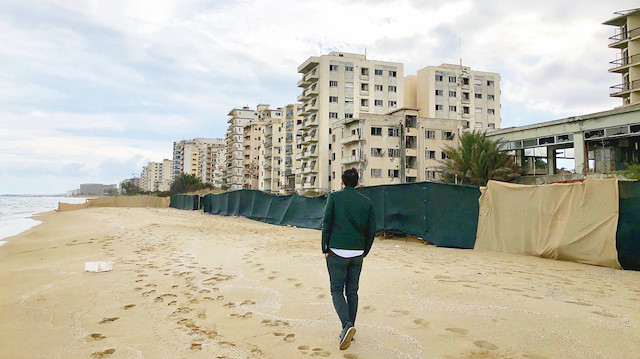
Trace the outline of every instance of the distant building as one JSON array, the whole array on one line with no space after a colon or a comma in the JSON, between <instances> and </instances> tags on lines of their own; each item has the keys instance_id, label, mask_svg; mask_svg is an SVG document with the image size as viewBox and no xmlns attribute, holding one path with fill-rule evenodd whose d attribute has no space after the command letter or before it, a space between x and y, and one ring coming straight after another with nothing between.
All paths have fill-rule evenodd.
<instances>
[{"instance_id":1,"label":"distant building","mask_svg":"<svg viewBox=\"0 0 640 359\"><path fill-rule=\"evenodd\" d=\"M78 195L82 196L87 195L101 196L108 195L112 195L117 194L117 185L115 184L103 185L105 184L81 184L79 190Z\"/></svg>"},{"instance_id":2,"label":"distant building","mask_svg":"<svg viewBox=\"0 0 640 359\"><path fill-rule=\"evenodd\" d=\"M173 162L172 181L182 173L192 174L199 178L204 183L209 183L220 189L222 185L222 169L219 161L224 157L225 149L225 140L218 138L196 138L189 140L183 140L173 143Z\"/></svg>"},{"instance_id":3,"label":"distant building","mask_svg":"<svg viewBox=\"0 0 640 359\"><path fill-rule=\"evenodd\" d=\"M471 67L448 64L443 64L439 66L429 66L422 69L415 75L405 77L404 103L405 107L418 109L418 116L425 118L463 120L467 128L481 130L493 130L501 127L500 108L500 75L496 73L471 70Z\"/></svg>"},{"instance_id":4,"label":"distant building","mask_svg":"<svg viewBox=\"0 0 640 359\"><path fill-rule=\"evenodd\" d=\"M133 178L126 179L120 182L119 187L119 193L121 194L125 194L124 191L124 185L128 183L130 183L135 186L138 187L140 187L140 177L131 177Z\"/></svg>"},{"instance_id":5,"label":"distant building","mask_svg":"<svg viewBox=\"0 0 640 359\"><path fill-rule=\"evenodd\" d=\"M367 186L424 181L434 181L440 178L441 168L440 160L446 159L443 149L445 145L455 146L458 136L462 133L465 121L461 120L438 119L418 117L418 109L403 108L388 114L361 114L359 119L347 119L333 124L331 139L332 183L331 191L335 191L341 188L341 175L344 170L356 167L360 176L360 185Z\"/></svg>"},{"instance_id":6,"label":"distant building","mask_svg":"<svg viewBox=\"0 0 640 359\"><path fill-rule=\"evenodd\" d=\"M302 159L300 169L301 180L296 189L300 192L309 191L328 192L332 187L332 172L339 171L340 165L336 166L330 159L330 147L329 138L332 126L335 122L357 118L366 113L385 114L403 106L403 63L367 60L365 55L339 52L332 52L327 55L307 58L297 69L302 77L297 86L303 89L297 99L303 103L302 122L300 127Z\"/></svg>"},{"instance_id":7,"label":"distant building","mask_svg":"<svg viewBox=\"0 0 640 359\"><path fill-rule=\"evenodd\" d=\"M614 13L615 17L603 23L603 24L617 27L615 35L610 37L609 48L619 49L620 52L616 60L610 62L610 67L609 72L621 74L622 83L610 87L610 96L622 98L622 106L627 106L640 103L640 8L628 10Z\"/></svg>"},{"instance_id":8,"label":"distant building","mask_svg":"<svg viewBox=\"0 0 640 359\"><path fill-rule=\"evenodd\" d=\"M151 192L156 191L169 191L172 182L173 160L164 159L163 162L149 162L143 169L140 177L139 186L142 190Z\"/></svg>"},{"instance_id":9,"label":"distant building","mask_svg":"<svg viewBox=\"0 0 640 359\"><path fill-rule=\"evenodd\" d=\"M227 122L229 123L225 139L225 155L226 159L225 164L223 180L225 187L230 190L236 190L243 189L245 180L244 175L244 170L245 166L244 159L244 126L249 122L258 120L258 112L245 106L245 107L231 110L228 114L230 117Z\"/></svg>"}]
</instances>

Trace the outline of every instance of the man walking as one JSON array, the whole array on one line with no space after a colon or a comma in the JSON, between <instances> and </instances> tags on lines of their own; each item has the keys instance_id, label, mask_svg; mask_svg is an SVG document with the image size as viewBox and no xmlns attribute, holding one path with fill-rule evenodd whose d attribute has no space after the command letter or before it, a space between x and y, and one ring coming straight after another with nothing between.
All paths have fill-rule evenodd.
<instances>
[{"instance_id":1,"label":"man walking","mask_svg":"<svg viewBox=\"0 0 640 359\"><path fill-rule=\"evenodd\" d=\"M322 251L325 255L330 279L331 294L334 306L342 325L342 331L340 335L340 351L348 348L356 330L354 326L357 312L359 279L362 268L363 259L370 251L376 232L375 217L372 203L367 197L355 191L359 177L356 169L352 168L345 171L342 175L343 190L331 193L328 197L323 220L322 233Z\"/></svg>"}]
</instances>

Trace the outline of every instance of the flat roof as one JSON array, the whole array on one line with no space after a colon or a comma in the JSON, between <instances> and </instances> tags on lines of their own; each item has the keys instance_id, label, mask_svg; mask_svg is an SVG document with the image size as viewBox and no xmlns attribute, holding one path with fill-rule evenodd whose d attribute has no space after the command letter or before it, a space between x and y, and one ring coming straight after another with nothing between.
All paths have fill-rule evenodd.
<instances>
[{"instance_id":1,"label":"flat roof","mask_svg":"<svg viewBox=\"0 0 640 359\"><path fill-rule=\"evenodd\" d=\"M529 125L515 127L511 127L488 132L487 135L490 136L506 134L521 131L552 126L562 124L582 121L597 118L618 114L637 111L640 111L640 103L635 105L621 107L610 110L589 114L577 116L573 116L557 120L553 120Z\"/></svg>"},{"instance_id":2,"label":"flat roof","mask_svg":"<svg viewBox=\"0 0 640 359\"><path fill-rule=\"evenodd\" d=\"M624 25L626 22L626 18L639 12L640 12L640 8L635 8L637 9L633 9L616 12L614 14L619 16L615 17L602 23L602 24L606 25L619 26Z\"/></svg>"}]
</instances>

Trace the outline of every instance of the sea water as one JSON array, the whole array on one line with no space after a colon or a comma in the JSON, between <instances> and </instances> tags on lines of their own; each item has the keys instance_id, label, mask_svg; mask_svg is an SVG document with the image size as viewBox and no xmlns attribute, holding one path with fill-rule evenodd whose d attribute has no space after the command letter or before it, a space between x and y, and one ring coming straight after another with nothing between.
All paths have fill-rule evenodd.
<instances>
[{"instance_id":1,"label":"sea water","mask_svg":"<svg viewBox=\"0 0 640 359\"><path fill-rule=\"evenodd\" d=\"M69 203L84 203L87 199L81 198L58 196L31 196L27 195L23 196L15 195L0 195L0 246L7 242L1 239L13 236L23 232L42 222L29 217L39 213L56 210L58 206L58 202Z\"/></svg>"}]
</instances>

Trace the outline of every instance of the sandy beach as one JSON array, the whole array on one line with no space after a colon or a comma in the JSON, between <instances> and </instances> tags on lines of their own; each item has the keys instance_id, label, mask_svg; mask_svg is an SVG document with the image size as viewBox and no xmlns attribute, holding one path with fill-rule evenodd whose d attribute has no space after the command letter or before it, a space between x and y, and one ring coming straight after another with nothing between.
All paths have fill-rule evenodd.
<instances>
[{"instance_id":1,"label":"sandy beach","mask_svg":"<svg viewBox=\"0 0 640 359\"><path fill-rule=\"evenodd\" d=\"M43 223L16 237L8 238L0 253L0 358L302 358L316 356L330 358L640 358L640 272L628 271L517 255L439 248L415 240L377 239L369 256L365 260L360 286L360 304L355 341L347 351L337 349L340 325L330 300L328 275L320 246L320 231L274 226L238 217L224 217L188 211L154 208L93 208L69 212L42 214ZM113 261L115 266L112 272L92 273L83 271L85 261Z\"/></svg>"}]
</instances>

